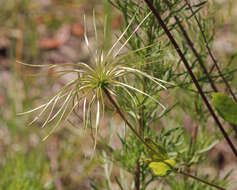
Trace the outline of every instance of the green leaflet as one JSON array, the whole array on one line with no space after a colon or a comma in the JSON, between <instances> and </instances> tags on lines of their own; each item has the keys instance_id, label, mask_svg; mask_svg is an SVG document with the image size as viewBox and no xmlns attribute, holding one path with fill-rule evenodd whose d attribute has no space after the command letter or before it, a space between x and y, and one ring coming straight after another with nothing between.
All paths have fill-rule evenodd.
<instances>
[{"instance_id":1,"label":"green leaflet","mask_svg":"<svg viewBox=\"0 0 237 190\"><path fill-rule=\"evenodd\" d=\"M145 137L145 141L152 149L151 151L147 146L146 148L146 152L148 156L151 160L155 160L157 161L164 160L168 159L168 155L166 150L163 147L163 146L156 143L149 138L147 137Z\"/></svg>"},{"instance_id":2,"label":"green leaflet","mask_svg":"<svg viewBox=\"0 0 237 190\"><path fill-rule=\"evenodd\" d=\"M219 93L215 93L213 94L212 95L212 101L215 108L221 117L225 120L231 124L236 125L237 125L237 104L229 97L223 94Z\"/></svg>"},{"instance_id":3,"label":"green leaflet","mask_svg":"<svg viewBox=\"0 0 237 190\"><path fill-rule=\"evenodd\" d=\"M164 162L151 162L149 165L150 169L151 168L155 175L162 177L162 176L166 176L172 169L170 166L174 167L175 163L176 163L175 160L171 159L169 160L164 160Z\"/></svg>"},{"instance_id":4,"label":"green leaflet","mask_svg":"<svg viewBox=\"0 0 237 190\"><path fill-rule=\"evenodd\" d=\"M174 159L169 159L168 154L164 147L163 146L156 143L149 138L147 137L145 137L145 142L149 145L152 150L146 147L146 152L148 157L150 161L149 166L149 168L151 168L153 172L156 176L160 176L160 177L168 175L169 173L173 168L176 162Z\"/></svg>"}]
</instances>

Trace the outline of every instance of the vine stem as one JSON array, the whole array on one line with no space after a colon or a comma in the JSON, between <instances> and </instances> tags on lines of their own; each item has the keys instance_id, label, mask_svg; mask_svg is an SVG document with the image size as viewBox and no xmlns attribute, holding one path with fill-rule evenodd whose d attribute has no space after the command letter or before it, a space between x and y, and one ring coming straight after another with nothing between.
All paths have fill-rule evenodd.
<instances>
[{"instance_id":1,"label":"vine stem","mask_svg":"<svg viewBox=\"0 0 237 190\"><path fill-rule=\"evenodd\" d=\"M235 147L224 128L216 115L213 109L205 95L196 78L188 62L185 57L176 41L169 30L168 29L166 25L163 21L160 15L156 9L154 7L151 1L149 0L144 0L156 18L160 25L163 29L173 45L181 59L189 73L195 85L208 109L216 123L220 130L222 134L226 140L232 151L236 157L237 159L237 151Z\"/></svg>"},{"instance_id":2,"label":"vine stem","mask_svg":"<svg viewBox=\"0 0 237 190\"><path fill-rule=\"evenodd\" d=\"M156 153L144 140L137 132L129 122L126 118L117 104L112 97L109 91L105 88L103 88L103 90L109 100L116 109L117 112L123 120L132 131L139 139L145 145L150 149ZM187 173L182 171L177 170L179 169L174 169L175 172L183 175L194 179L203 183L204 183L221 190L227 190L219 186L212 183L206 181L200 178ZM140 184L139 185L140 187Z\"/></svg>"},{"instance_id":3,"label":"vine stem","mask_svg":"<svg viewBox=\"0 0 237 190\"><path fill-rule=\"evenodd\" d=\"M190 178L192 178L208 185L216 188L220 190L226 190L226 189L222 187L215 184L209 182L196 176L190 174L182 171L176 170L176 174L177 173L181 174Z\"/></svg>"}]
</instances>

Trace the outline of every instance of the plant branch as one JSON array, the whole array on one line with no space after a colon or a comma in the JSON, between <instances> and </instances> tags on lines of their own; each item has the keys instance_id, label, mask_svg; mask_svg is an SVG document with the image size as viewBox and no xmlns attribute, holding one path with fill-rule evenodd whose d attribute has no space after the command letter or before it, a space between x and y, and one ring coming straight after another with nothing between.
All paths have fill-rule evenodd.
<instances>
[{"instance_id":1,"label":"plant branch","mask_svg":"<svg viewBox=\"0 0 237 190\"><path fill-rule=\"evenodd\" d=\"M135 180L135 186L134 190L140 190L140 170L139 157L136 164L135 178L134 176Z\"/></svg>"},{"instance_id":2,"label":"plant branch","mask_svg":"<svg viewBox=\"0 0 237 190\"><path fill-rule=\"evenodd\" d=\"M206 48L217 70L220 77L221 77L225 84L228 90L232 96L235 102L237 103L237 99L231 87L226 79L224 75L221 71L218 65L218 63L213 54L210 48L206 37L203 29L200 22L199 21L190 4L188 1L189 0L185 0L192 14L193 14L198 26L202 36L205 43ZM210 82L212 81L211 78L209 79L209 75L207 71L204 71L206 74L208 78L214 91L217 92L218 90L213 88L214 87L212 83ZM237 127L235 125L231 125L232 128L235 132L236 137L237 135ZM203 66L205 67L204 64ZM167 1L169 0L165 0ZM185 34L184 35L185 37Z\"/></svg>"},{"instance_id":3,"label":"plant branch","mask_svg":"<svg viewBox=\"0 0 237 190\"><path fill-rule=\"evenodd\" d=\"M233 91L232 90L232 89L228 82L225 78L221 71L220 66L219 68L218 63L213 54L209 46L209 44L205 35L205 33L202 27L200 22L199 21L190 4L188 0L185 0L192 14L193 14L199 28L201 32L201 34L205 43L206 48L216 68L218 72L225 84L228 90L232 96L235 102L237 103L237 99Z\"/></svg>"},{"instance_id":4,"label":"plant branch","mask_svg":"<svg viewBox=\"0 0 237 190\"><path fill-rule=\"evenodd\" d=\"M214 187L220 190L226 190L226 189L215 184L209 182L196 176L190 174L182 171L176 170L176 172L183 175L194 179L201 182L213 187Z\"/></svg>"},{"instance_id":5,"label":"plant branch","mask_svg":"<svg viewBox=\"0 0 237 190\"><path fill-rule=\"evenodd\" d=\"M116 109L117 112L127 125L130 129L137 137L144 145L156 154L157 154L152 148L152 147L148 145L145 141L133 127L132 125L126 118L119 107L110 94L110 92L105 88L103 88L103 90L109 100Z\"/></svg>"},{"instance_id":6,"label":"plant branch","mask_svg":"<svg viewBox=\"0 0 237 190\"><path fill-rule=\"evenodd\" d=\"M194 47L193 43L185 29L182 25L178 17L175 15L174 17L178 26L182 32L187 42L193 53L196 57L201 67L206 75L206 76L209 81L212 88L214 92L218 92L218 90L215 84L209 74L205 66L201 57L198 53ZM189 8L194 16L202 35L206 45L208 52L214 63L214 66L217 68L218 72L218 73L226 85L232 95L232 96L235 101L237 100L232 90L220 69L217 64L215 59L210 49L206 38L199 21L198 20L195 13L193 12L192 8L188 2L188 0L185 0L189 7ZM237 128L235 125L231 125L232 128L235 132L236 137L237 135ZM169 0L165 0L165 2L170 9L171 9L171 6Z\"/></svg>"},{"instance_id":7,"label":"plant branch","mask_svg":"<svg viewBox=\"0 0 237 190\"><path fill-rule=\"evenodd\" d=\"M209 74L205 66L201 57L194 47L194 45L188 34L185 29L182 25L178 17L175 15L174 17L178 26L183 34L183 35L185 38L194 55L195 55L199 63L199 64L203 70L207 77L213 90L216 92L218 91L218 90L215 84ZM171 6L169 0L165 0L165 2L170 9L171 9Z\"/></svg>"},{"instance_id":8,"label":"plant branch","mask_svg":"<svg viewBox=\"0 0 237 190\"><path fill-rule=\"evenodd\" d=\"M104 91L106 95L109 100L113 105L116 109L117 112L120 116L125 122L133 132L141 141L145 145L150 149L153 151L154 151L141 137L128 121L125 117L121 110L120 109L117 104L111 96L109 92L106 88L103 88ZM190 174L184 172L177 169L175 169L176 173L179 173L188 177L192 178L201 182L217 188L218 189L223 190L227 190L219 186L206 181ZM135 190L139 190L140 186L140 181L139 179L139 183L136 184L138 186L135 186ZM140 167L139 169L139 174L140 172ZM137 167L139 167L138 164ZM136 175L135 175L136 177L138 176ZM139 176L140 178L140 173ZM139 184L139 187L138 185Z\"/></svg>"},{"instance_id":9,"label":"plant branch","mask_svg":"<svg viewBox=\"0 0 237 190\"><path fill-rule=\"evenodd\" d=\"M160 15L156 9L154 7L151 1L149 0L144 0L147 4L156 18L159 23L164 30L166 34L175 48L180 57L189 73L195 85L208 109L219 128L224 137L229 145L231 149L236 157L237 159L237 151L234 145L226 132L218 118L215 113L208 100L205 95L196 78L185 57L176 41L168 29L166 25L163 21Z\"/></svg>"},{"instance_id":10,"label":"plant branch","mask_svg":"<svg viewBox=\"0 0 237 190\"><path fill-rule=\"evenodd\" d=\"M139 163L140 158L140 154L139 154L136 164L135 177L134 175L135 186L134 190L140 190L140 182L141 184L140 179L141 172L140 169L140 161ZM141 137L143 133L143 109L141 109L143 108L139 109L140 115L139 124L139 128L138 132Z\"/></svg>"}]
</instances>

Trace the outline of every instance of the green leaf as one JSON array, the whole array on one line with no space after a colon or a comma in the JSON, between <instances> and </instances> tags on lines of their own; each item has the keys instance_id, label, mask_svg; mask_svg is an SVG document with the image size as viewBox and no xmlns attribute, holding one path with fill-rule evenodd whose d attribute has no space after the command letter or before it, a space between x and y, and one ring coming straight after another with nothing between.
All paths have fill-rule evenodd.
<instances>
[{"instance_id":1,"label":"green leaf","mask_svg":"<svg viewBox=\"0 0 237 190\"><path fill-rule=\"evenodd\" d=\"M200 154L204 153L212 149L215 145L219 143L219 140L217 140L213 142L208 146L198 151L199 155Z\"/></svg>"},{"instance_id":2,"label":"green leaf","mask_svg":"<svg viewBox=\"0 0 237 190\"><path fill-rule=\"evenodd\" d=\"M223 94L219 93L214 93L213 95L212 93L212 98L213 104L215 108L221 117L225 120L231 124L236 125L237 125L237 104L229 97Z\"/></svg>"},{"instance_id":3,"label":"green leaf","mask_svg":"<svg viewBox=\"0 0 237 190\"><path fill-rule=\"evenodd\" d=\"M149 165L149 166L152 170L155 175L158 176L163 177L161 176L165 176L172 170L172 166L173 168L176 162L174 161L176 160L171 159L170 160L166 160L163 162L151 162Z\"/></svg>"},{"instance_id":4,"label":"green leaf","mask_svg":"<svg viewBox=\"0 0 237 190\"><path fill-rule=\"evenodd\" d=\"M167 152L163 146L156 143L149 138L147 137L145 137L145 142L148 144L150 148L146 147L146 152L149 158L153 161L157 161L164 160L168 159L168 155ZM152 148L152 150L149 149Z\"/></svg>"}]
</instances>

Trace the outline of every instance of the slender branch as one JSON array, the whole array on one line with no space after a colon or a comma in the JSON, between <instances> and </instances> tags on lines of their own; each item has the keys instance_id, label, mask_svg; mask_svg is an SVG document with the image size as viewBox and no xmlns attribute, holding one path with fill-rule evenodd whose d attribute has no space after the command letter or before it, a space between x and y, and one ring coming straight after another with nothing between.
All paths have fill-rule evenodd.
<instances>
[{"instance_id":1,"label":"slender branch","mask_svg":"<svg viewBox=\"0 0 237 190\"><path fill-rule=\"evenodd\" d=\"M134 190L140 190L140 170L139 157L136 164L135 179L135 186Z\"/></svg>"},{"instance_id":2,"label":"slender branch","mask_svg":"<svg viewBox=\"0 0 237 190\"><path fill-rule=\"evenodd\" d=\"M134 177L135 185L135 186L134 190L140 190L140 182L141 184L140 179L141 172L140 169L140 161L139 163L140 157L140 153L136 162L136 169ZM140 114L139 124L139 128L138 132L141 137L143 133L143 109L141 109L139 110Z\"/></svg>"},{"instance_id":3,"label":"slender branch","mask_svg":"<svg viewBox=\"0 0 237 190\"><path fill-rule=\"evenodd\" d=\"M133 127L130 123L126 118L120 109L117 104L114 100L110 94L110 92L105 88L103 88L103 90L109 100L113 105L116 109L117 112L124 121L132 131L141 141L145 143L145 142L138 133Z\"/></svg>"},{"instance_id":4,"label":"slender branch","mask_svg":"<svg viewBox=\"0 0 237 190\"><path fill-rule=\"evenodd\" d=\"M220 69L218 65L218 63L213 54L210 48L206 37L203 29L199 21L190 4L188 1L189 0L185 0L192 14L193 14L199 28L201 32L201 34L204 40L206 48L214 64L214 68L215 66L218 72L218 73L224 82L227 88L231 94L235 102L237 103L237 99L231 87L223 74ZM209 75L206 69L205 70L203 69L209 80L214 91L216 92L218 91L216 87L212 82L211 78L209 78ZM232 128L235 132L235 136L237 136L237 127L235 125L231 125ZM186 31L184 29L182 30L182 26L180 29L183 31L183 33L186 33ZM185 35L185 34L184 35L186 38L189 45L190 43ZM193 53L195 54L195 50L192 46L190 47L194 49ZM199 64L203 67L205 68L204 64L203 66L201 64L201 63ZM180 25L178 21L179 28L181 24ZM165 0L167 1L169 0Z\"/></svg>"},{"instance_id":5,"label":"slender branch","mask_svg":"<svg viewBox=\"0 0 237 190\"><path fill-rule=\"evenodd\" d=\"M145 142L145 141L134 128L132 125L126 118L119 107L110 94L110 92L105 88L103 88L103 90L109 100L113 105L116 109L117 112L127 125L130 129L137 137L144 145L156 154L157 154L156 151L154 151L152 147Z\"/></svg>"},{"instance_id":6,"label":"slender branch","mask_svg":"<svg viewBox=\"0 0 237 190\"><path fill-rule=\"evenodd\" d=\"M228 82L222 73L220 67L219 68L218 63L213 54L209 46L209 44L205 35L205 33L202 27L200 22L199 21L190 4L188 0L185 0L192 14L193 14L199 28L201 32L201 34L205 43L206 48L216 68L218 72L225 84L228 90L231 94L236 103L237 103L237 99L233 91L232 90L232 89Z\"/></svg>"},{"instance_id":7,"label":"slender branch","mask_svg":"<svg viewBox=\"0 0 237 190\"><path fill-rule=\"evenodd\" d=\"M194 47L194 45L188 34L182 25L178 17L175 15L174 17L178 26L182 32L184 37L185 37L186 40L193 53L196 57L199 63L199 64L203 70L207 77L213 90L216 92L218 91L218 90L215 84L209 74L205 66L201 57ZM171 6L169 0L165 0L165 2L170 9L171 9Z\"/></svg>"},{"instance_id":8,"label":"slender branch","mask_svg":"<svg viewBox=\"0 0 237 190\"><path fill-rule=\"evenodd\" d=\"M180 57L189 73L190 77L191 75L192 81L193 81L203 100L216 123L220 130L230 147L237 159L237 151L234 145L226 132L218 118L215 113L208 100L205 95L196 78L185 57L176 41L168 29L166 25L163 21L160 15L156 9L154 7L151 1L149 0L144 0L153 13L157 19L157 20L161 26L164 30L166 34L175 48Z\"/></svg>"},{"instance_id":9,"label":"slender branch","mask_svg":"<svg viewBox=\"0 0 237 190\"><path fill-rule=\"evenodd\" d=\"M214 187L220 190L226 190L226 189L215 184L209 182L196 176L190 174L182 171L176 170L176 172L183 175L194 179L201 182L213 187Z\"/></svg>"},{"instance_id":10,"label":"slender branch","mask_svg":"<svg viewBox=\"0 0 237 190\"><path fill-rule=\"evenodd\" d=\"M193 43L188 34L182 25L178 17L175 15L174 17L176 21L186 40L193 53L196 57L201 67L206 75L206 76L209 81L212 88L214 92L218 92L218 90L215 84L209 74L205 66L201 57L198 53L194 47ZM192 14L193 14L197 22L200 29L201 33L203 37L208 50L209 54L213 56L210 57L214 58L207 42L205 35L197 18L196 19L196 14L193 12L192 7L188 3L187 1L189 0L185 0L188 5L189 5L189 9L192 10ZM217 63L215 64L216 59L213 59L214 65L217 69L220 76L226 85L232 95L234 100L236 101L235 95L234 94L231 89L231 88L228 83L223 74L220 70ZM231 125L231 126L235 133L235 136L237 136L237 128L235 125ZM165 0L165 2L170 9L171 9L171 6L169 0Z\"/></svg>"},{"instance_id":11,"label":"slender branch","mask_svg":"<svg viewBox=\"0 0 237 190\"><path fill-rule=\"evenodd\" d=\"M139 109L139 117L140 115L139 122L139 134L142 135L143 135L143 115L144 117L143 109L143 105L142 108Z\"/></svg>"},{"instance_id":12,"label":"slender branch","mask_svg":"<svg viewBox=\"0 0 237 190\"><path fill-rule=\"evenodd\" d=\"M104 91L106 95L109 100L113 105L115 107L117 112L124 121L133 132L141 141L145 145L150 149L153 151L154 151L141 137L125 117L121 110L120 109L117 104L111 96L109 92L106 88L103 88ZM176 173L179 173L188 177L192 178L201 182L217 188L218 189L223 190L227 190L221 187L206 181L190 174L180 171L177 169L175 169ZM139 187L137 182L137 186L134 188L137 190L139 190L140 186L140 179L139 182ZM140 167L139 169L139 174L140 172ZM140 173L139 176L140 178ZM137 167L139 167L138 165ZM135 176L137 176L136 174Z\"/></svg>"}]
</instances>

